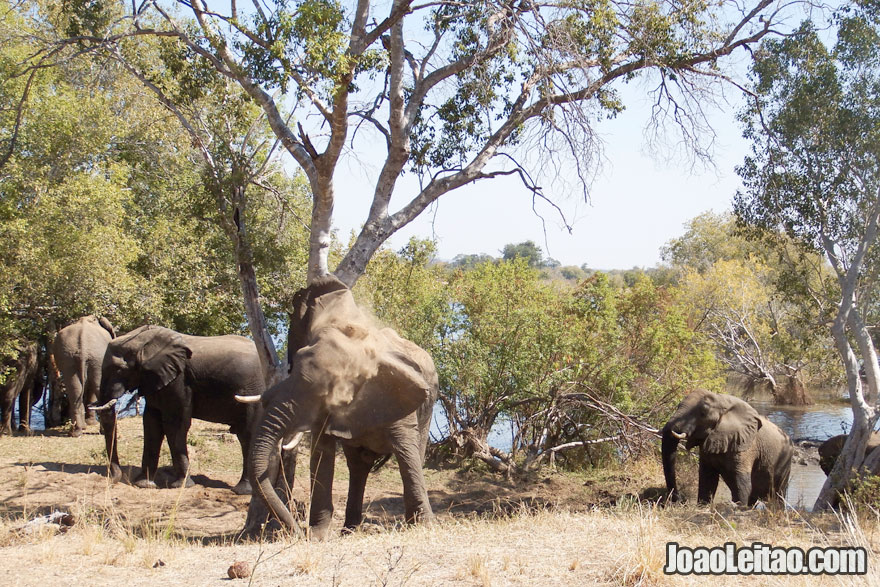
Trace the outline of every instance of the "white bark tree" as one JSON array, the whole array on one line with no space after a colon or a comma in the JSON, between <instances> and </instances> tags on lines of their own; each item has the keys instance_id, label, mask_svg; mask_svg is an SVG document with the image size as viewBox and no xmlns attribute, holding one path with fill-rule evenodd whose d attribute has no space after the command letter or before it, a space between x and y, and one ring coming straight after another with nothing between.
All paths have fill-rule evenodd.
<instances>
[{"instance_id":1,"label":"white bark tree","mask_svg":"<svg viewBox=\"0 0 880 587\"><path fill-rule=\"evenodd\" d=\"M878 226L880 222L880 117L880 69L874 55L880 38L877 22L868 14L855 10L838 15L838 40L831 50L824 45L811 22L804 23L792 36L780 41L769 41L762 46L754 66L755 90L754 105L744 115L747 135L753 140L753 153L740 169L747 191L737 196L736 211L749 223L772 230L783 229L809 248L823 252L836 277L838 298L828 318L837 350L845 371L854 421L849 437L815 504L816 509L832 507L861 465L874 466L863 458L867 442L880 414L877 402L880 376L876 350L864 317L879 285ZM865 382L860 379L860 359L864 366Z\"/></svg>"},{"instance_id":2,"label":"white bark tree","mask_svg":"<svg viewBox=\"0 0 880 587\"><path fill-rule=\"evenodd\" d=\"M220 10L201 0L148 0L138 3L74 3L63 14L71 40L87 45L122 43L132 36L157 35L184 45L194 59L235 81L263 109L277 138L309 179L313 197L308 275L310 279L329 273L328 258L337 169L349 143L353 152L368 148L378 136L387 149L378 174L368 191L372 204L359 235L333 273L352 286L380 244L445 194L468 183L516 173L534 197L546 198L525 166L560 152L569 156L582 179L596 158L595 120L623 109L614 87L648 71L656 78L656 109L682 126L685 136L695 140L706 123L699 102L712 84L725 79L720 60L770 34L786 4L767 0L739 3L556 1L542 3L491 1L472 2L395 0L389 3L312 0L240 3L234 0ZM419 174L421 187L391 206L400 178L406 171ZM546 149L546 157L527 157L533 149Z\"/></svg>"}]
</instances>

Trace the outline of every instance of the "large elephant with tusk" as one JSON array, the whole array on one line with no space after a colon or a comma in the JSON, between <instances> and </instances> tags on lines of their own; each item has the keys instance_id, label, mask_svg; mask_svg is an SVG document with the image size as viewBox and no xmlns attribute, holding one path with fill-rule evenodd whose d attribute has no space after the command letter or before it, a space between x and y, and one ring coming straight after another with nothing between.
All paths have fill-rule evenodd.
<instances>
[{"instance_id":1,"label":"large elephant with tusk","mask_svg":"<svg viewBox=\"0 0 880 587\"><path fill-rule=\"evenodd\" d=\"M746 402L731 395L717 394L703 390L694 390L684 398L662 430L662 460L669 498L675 502L680 496L676 481L675 458L679 442L684 440L687 450L699 445L698 503L711 503L714 498L720 476L729 487L734 502L752 505L760 499L784 498L788 483L794 446L788 436L774 424L759 414Z\"/></svg>"},{"instance_id":2,"label":"large elephant with tusk","mask_svg":"<svg viewBox=\"0 0 880 587\"><path fill-rule=\"evenodd\" d=\"M137 487L154 487L162 441L167 439L172 459L175 477L171 487L190 486L187 435L193 418L229 425L231 432L237 435L242 449L242 475L233 491L238 494L249 494L251 490L247 469L251 434L257 407L236 401L235 396L258 396L265 389L264 376L255 345L247 338L233 335L205 337L185 335L160 326L144 326L112 341L108 346L103 359L99 404L90 408L99 414L103 429L112 479L119 480L122 475L117 452L116 415L114 405L124 393L135 389L146 399L143 416L144 442L141 472L133 482Z\"/></svg>"},{"instance_id":3,"label":"large elephant with tusk","mask_svg":"<svg viewBox=\"0 0 880 587\"><path fill-rule=\"evenodd\" d=\"M319 540L326 537L333 512L332 493L336 442L341 444L349 470L349 485L344 526L350 529L361 524L366 478L378 460L395 454L402 479L406 521L430 521L433 517L422 472L432 410L438 395L438 377L431 357L422 349L390 329L377 327L357 306L349 289L332 275L314 282L295 295L288 342L290 377L268 389L262 396L263 414L255 429L250 460L254 498L261 498L279 521L296 530L296 521L271 485L270 464L281 440L309 430L312 435L310 463L312 489L309 522L311 537Z\"/></svg>"}]
</instances>

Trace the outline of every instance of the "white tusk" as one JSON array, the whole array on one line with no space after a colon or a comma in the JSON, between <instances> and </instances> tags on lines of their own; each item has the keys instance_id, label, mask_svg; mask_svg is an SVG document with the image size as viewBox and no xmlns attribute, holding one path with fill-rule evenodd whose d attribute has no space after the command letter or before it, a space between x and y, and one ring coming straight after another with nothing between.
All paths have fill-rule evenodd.
<instances>
[{"instance_id":1,"label":"white tusk","mask_svg":"<svg viewBox=\"0 0 880 587\"><path fill-rule=\"evenodd\" d=\"M291 441L281 447L284 450L291 450L297 446L301 440L304 434L303 432L298 432L300 433L295 434Z\"/></svg>"},{"instance_id":2,"label":"white tusk","mask_svg":"<svg viewBox=\"0 0 880 587\"><path fill-rule=\"evenodd\" d=\"M687 439L687 434L685 433L679 433L673 430L670 430L671 434L677 439L679 440L683 440Z\"/></svg>"},{"instance_id":3,"label":"white tusk","mask_svg":"<svg viewBox=\"0 0 880 587\"><path fill-rule=\"evenodd\" d=\"M249 404L261 402L261 395L235 395L235 400L241 403Z\"/></svg>"},{"instance_id":4,"label":"white tusk","mask_svg":"<svg viewBox=\"0 0 880 587\"><path fill-rule=\"evenodd\" d=\"M100 406L88 406L88 409L96 412L101 411L105 411L111 409L117 403L118 399L112 399L105 404Z\"/></svg>"}]
</instances>

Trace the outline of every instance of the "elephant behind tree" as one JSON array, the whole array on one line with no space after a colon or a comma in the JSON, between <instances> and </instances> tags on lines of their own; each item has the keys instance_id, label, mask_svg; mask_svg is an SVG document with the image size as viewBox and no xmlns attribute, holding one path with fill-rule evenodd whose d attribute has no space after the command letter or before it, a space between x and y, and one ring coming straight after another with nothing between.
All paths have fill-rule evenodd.
<instances>
[{"instance_id":1,"label":"elephant behind tree","mask_svg":"<svg viewBox=\"0 0 880 587\"><path fill-rule=\"evenodd\" d=\"M185 335L160 326L144 326L112 341L108 346L104 356L100 395L101 406L92 407L100 414L110 466L110 476L116 481L122 477L117 450L115 402L126 392L136 389L146 399L143 416L144 442L141 472L133 483L140 487L154 487L162 442L167 439L172 459L175 477L171 487L190 486L187 435L193 418L229 425L231 432L237 435L242 449L242 476L233 491L238 494L247 494L251 491L247 473L247 463L255 406L241 404L234 399L236 395L259 395L265 388L265 379L254 342L244 337L233 335L204 337Z\"/></svg>"},{"instance_id":2,"label":"elephant behind tree","mask_svg":"<svg viewBox=\"0 0 880 587\"><path fill-rule=\"evenodd\" d=\"M312 438L310 465L312 490L309 523L313 539L326 538L333 511L332 494L336 441L341 442L350 475L344 526L351 529L362 523L363 499L367 477L374 464L385 455L395 454L402 478L406 521L430 521L433 516L425 485L423 466L432 409L438 395L438 378L432 359L425 351L388 328L379 328L358 308L348 287L330 275L317 280L295 295L289 335L290 376L267 390L262 396L263 414L256 429L251 456L255 497L263 500L278 519L293 530L296 521L271 485L270 464L281 439L310 429Z\"/></svg>"},{"instance_id":3,"label":"elephant behind tree","mask_svg":"<svg viewBox=\"0 0 880 587\"><path fill-rule=\"evenodd\" d=\"M698 503L711 503L714 498L719 478L723 479L730 489L733 501L750 505L761 499L784 498L788 483L793 452L793 446L788 436L774 424L759 414L746 402L733 396L700 390L694 390L684 398L662 430L662 454L664 473L670 498L674 501L680 499L675 473L675 458L679 440L685 440L687 450L699 445Z\"/></svg>"},{"instance_id":4,"label":"elephant behind tree","mask_svg":"<svg viewBox=\"0 0 880 587\"><path fill-rule=\"evenodd\" d=\"M71 436L80 436L87 425L96 424L94 413L86 413L84 406L97 400L101 382L101 368L104 355L108 345L116 336L115 329L107 318L88 315L58 331L52 344L52 351L56 368L68 399L69 415L72 423Z\"/></svg>"},{"instance_id":5,"label":"elephant behind tree","mask_svg":"<svg viewBox=\"0 0 880 587\"><path fill-rule=\"evenodd\" d=\"M0 436L12 433L12 418L16 399L19 403L19 425L18 430L24 432L30 429L30 412L32 407L38 400L42 390L42 379L39 374L40 368L40 358L39 345L35 343L29 343L19 349L17 358L4 361L2 366L7 369L4 383L0 384Z\"/></svg>"},{"instance_id":6,"label":"elephant behind tree","mask_svg":"<svg viewBox=\"0 0 880 587\"><path fill-rule=\"evenodd\" d=\"M829 475L836 461L842 450L848 435L842 434L830 438L821 444L818 449L819 457L819 464L826 476ZM872 453L880 444L880 433L873 432L866 448L865 457Z\"/></svg>"}]
</instances>

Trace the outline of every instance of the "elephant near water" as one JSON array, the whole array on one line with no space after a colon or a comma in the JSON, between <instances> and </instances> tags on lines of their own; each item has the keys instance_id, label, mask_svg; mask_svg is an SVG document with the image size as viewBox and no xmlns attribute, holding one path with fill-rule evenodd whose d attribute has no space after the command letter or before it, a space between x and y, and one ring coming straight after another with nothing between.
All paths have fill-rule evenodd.
<instances>
[{"instance_id":1,"label":"elephant near water","mask_svg":"<svg viewBox=\"0 0 880 587\"><path fill-rule=\"evenodd\" d=\"M94 414L86 412L85 405L93 403L97 400L101 382L101 370L103 358L108 345L116 336L115 328L106 318L90 315L81 318L58 331L52 344L52 349L55 365L60 375L60 379L68 398L69 412L72 425L71 436L80 436L88 425L97 423Z\"/></svg>"},{"instance_id":2,"label":"elephant near water","mask_svg":"<svg viewBox=\"0 0 880 587\"><path fill-rule=\"evenodd\" d=\"M751 506L759 501L785 497L794 449L788 436L774 424L759 414L745 401L730 395L694 390L684 398L662 430L662 461L670 500L675 501L681 499L676 482L675 459L679 441L685 441L687 450L699 445L698 502L705 505L713 501L720 476L730 489L733 501Z\"/></svg>"},{"instance_id":3,"label":"elephant near water","mask_svg":"<svg viewBox=\"0 0 880 587\"><path fill-rule=\"evenodd\" d=\"M344 527L351 530L362 523L363 499L367 477L375 463L386 455L395 454L402 479L406 520L428 522L433 518L423 473L430 419L439 388L436 370L429 354L389 328L380 328L358 308L349 289L333 276L318 279L295 295L289 335L290 376L267 390L262 397L263 414L255 430L251 455L251 472L255 495L264 501L275 517L289 528L296 528L295 520L270 483L269 460L278 449L279 441L301 432L311 431L312 441L310 464L312 493L309 517L310 536L318 541L326 537L333 512L332 493L336 442L341 442L350 475Z\"/></svg>"},{"instance_id":4,"label":"elephant near water","mask_svg":"<svg viewBox=\"0 0 880 587\"><path fill-rule=\"evenodd\" d=\"M265 388L264 376L254 342L244 337L233 335L201 337L182 334L164 327L150 325L141 327L112 341L108 346L104 357L99 401L102 405L91 408L99 413L105 437L106 450L110 461L110 476L114 481L123 477L117 453L116 414L114 403L126 392L136 389L145 399L143 418L144 442L141 471L134 481L134 486L154 488L162 441L167 438L175 475L170 487L190 486L187 436L193 418L228 425L240 442L242 451L242 475L233 490L237 495L251 493L247 464L255 407L235 401L236 395L259 395Z\"/></svg>"},{"instance_id":5,"label":"elephant near water","mask_svg":"<svg viewBox=\"0 0 880 587\"><path fill-rule=\"evenodd\" d=\"M38 400L41 393L42 382L39 376L40 365L39 354L39 347L37 343L29 343L17 350L17 358L4 361L0 365L5 371L5 380L0 386L0 436L12 433L12 420L15 402L19 402L19 431L24 432L29 431L30 414L31 408Z\"/></svg>"},{"instance_id":6,"label":"elephant near water","mask_svg":"<svg viewBox=\"0 0 880 587\"><path fill-rule=\"evenodd\" d=\"M836 461L842 450L848 435L842 434L831 437L821 444L818 448L820 467L826 475L829 475L836 462ZM865 450L865 457L871 454L880 444L880 433L873 432L869 440Z\"/></svg>"}]
</instances>

